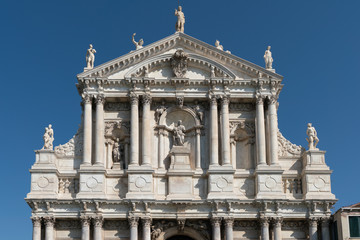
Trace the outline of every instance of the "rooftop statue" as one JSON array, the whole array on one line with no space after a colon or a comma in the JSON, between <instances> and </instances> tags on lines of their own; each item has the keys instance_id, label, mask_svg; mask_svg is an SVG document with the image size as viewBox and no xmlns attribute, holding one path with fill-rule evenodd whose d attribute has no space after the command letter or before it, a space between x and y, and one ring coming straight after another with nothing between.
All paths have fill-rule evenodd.
<instances>
[{"instance_id":1,"label":"rooftop statue","mask_svg":"<svg viewBox=\"0 0 360 240\"><path fill-rule=\"evenodd\" d=\"M220 45L220 41L218 40L216 40L215 44L216 48L223 51L223 47L224 46Z\"/></svg>"},{"instance_id":2,"label":"rooftop statue","mask_svg":"<svg viewBox=\"0 0 360 240\"><path fill-rule=\"evenodd\" d=\"M136 47L136 50L142 49L143 47L144 42L143 39L141 39L137 42L135 41L135 37L136 33L133 33L132 37L132 41Z\"/></svg>"},{"instance_id":3,"label":"rooftop statue","mask_svg":"<svg viewBox=\"0 0 360 240\"><path fill-rule=\"evenodd\" d=\"M183 7L179 6L177 11L175 8L175 17L176 15L178 19L176 25L176 32L179 32L184 33L184 29L185 19L184 13L182 12L182 8Z\"/></svg>"},{"instance_id":4,"label":"rooftop statue","mask_svg":"<svg viewBox=\"0 0 360 240\"><path fill-rule=\"evenodd\" d=\"M45 132L43 137L44 141L44 145L42 149L50 150L54 150L53 149L54 133L52 127L52 126L50 123L49 126L45 128Z\"/></svg>"},{"instance_id":5,"label":"rooftop statue","mask_svg":"<svg viewBox=\"0 0 360 240\"><path fill-rule=\"evenodd\" d=\"M265 52L264 57L266 68L267 69L272 69L272 65L273 61L272 54L270 50L271 48L271 46L268 46L267 50Z\"/></svg>"},{"instance_id":6,"label":"rooftop statue","mask_svg":"<svg viewBox=\"0 0 360 240\"><path fill-rule=\"evenodd\" d=\"M317 132L315 128L313 127L311 123L308 123L308 125L306 133L308 137L306 140L308 141L308 146L309 150L318 150L318 148L316 148L317 144L318 144L319 140L317 136Z\"/></svg>"},{"instance_id":7,"label":"rooftop statue","mask_svg":"<svg viewBox=\"0 0 360 240\"><path fill-rule=\"evenodd\" d=\"M182 124L182 122L180 119L177 124L178 125L174 127L173 131L173 135L174 145L177 146L184 146L185 128Z\"/></svg>"},{"instance_id":8,"label":"rooftop statue","mask_svg":"<svg viewBox=\"0 0 360 240\"><path fill-rule=\"evenodd\" d=\"M90 44L86 54L86 59L87 67L85 68L89 69L93 69L94 67L95 55L96 51L97 50L93 49L93 45L91 44Z\"/></svg>"}]
</instances>

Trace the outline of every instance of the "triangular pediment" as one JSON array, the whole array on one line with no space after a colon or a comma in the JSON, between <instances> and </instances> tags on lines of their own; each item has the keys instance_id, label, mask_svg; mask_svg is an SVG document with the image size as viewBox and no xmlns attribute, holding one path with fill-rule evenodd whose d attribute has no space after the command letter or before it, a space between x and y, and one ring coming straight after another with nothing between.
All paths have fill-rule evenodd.
<instances>
[{"instance_id":1,"label":"triangular pediment","mask_svg":"<svg viewBox=\"0 0 360 240\"><path fill-rule=\"evenodd\" d=\"M172 74L169 64L169 62L176 50L181 49L188 55L189 65L188 74L188 78L200 79L210 77L212 66L216 69L216 77L223 78L228 78L236 80L260 78L271 78L275 80L282 80L282 76L236 56L230 53L221 50L211 45L183 33L178 32L146 46L141 49L133 51L120 57L100 65L92 69L77 75L78 79L96 78L109 79L126 79L132 77L140 77L146 74L154 78L171 78Z\"/></svg>"}]
</instances>

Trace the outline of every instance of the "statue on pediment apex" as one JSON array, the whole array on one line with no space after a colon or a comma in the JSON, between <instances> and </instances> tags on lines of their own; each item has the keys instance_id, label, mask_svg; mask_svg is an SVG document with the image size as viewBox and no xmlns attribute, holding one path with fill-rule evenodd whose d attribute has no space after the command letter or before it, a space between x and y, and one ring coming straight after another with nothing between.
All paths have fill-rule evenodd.
<instances>
[{"instance_id":1,"label":"statue on pediment apex","mask_svg":"<svg viewBox=\"0 0 360 240\"><path fill-rule=\"evenodd\" d=\"M93 69L94 67L95 56L96 50L94 49L92 44L90 44L86 54L86 59L87 67L85 68L89 69Z\"/></svg>"},{"instance_id":2,"label":"statue on pediment apex","mask_svg":"<svg viewBox=\"0 0 360 240\"><path fill-rule=\"evenodd\" d=\"M143 47L144 41L145 40L141 39L137 42L135 41L135 37L136 33L133 33L132 37L132 41L136 47L136 50L142 49Z\"/></svg>"},{"instance_id":3,"label":"statue on pediment apex","mask_svg":"<svg viewBox=\"0 0 360 240\"><path fill-rule=\"evenodd\" d=\"M175 17L176 15L178 19L176 25L176 32L179 32L184 33L185 16L183 12L182 13L182 8L180 5L177 10L175 8Z\"/></svg>"},{"instance_id":4,"label":"statue on pediment apex","mask_svg":"<svg viewBox=\"0 0 360 240\"><path fill-rule=\"evenodd\" d=\"M308 125L306 133L308 137L306 140L308 141L308 144L309 150L319 150L316 147L319 141L319 138L317 136L317 132L315 128L313 127L311 123L308 123Z\"/></svg>"},{"instance_id":5,"label":"statue on pediment apex","mask_svg":"<svg viewBox=\"0 0 360 240\"><path fill-rule=\"evenodd\" d=\"M273 61L272 54L270 50L271 48L271 46L268 46L267 50L265 52L264 57L266 68L267 69L272 69L272 65Z\"/></svg>"},{"instance_id":6,"label":"statue on pediment apex","mask_svg":"<svg viewBox=\"0 0 360 240\"><path fill-rule=\"evenodd\" d=\"M223 47L223 45L220 45L220 41L218 40L216 40L215 45L216 48L222 51L224 50Z\"/></svg>"}]
</instances>

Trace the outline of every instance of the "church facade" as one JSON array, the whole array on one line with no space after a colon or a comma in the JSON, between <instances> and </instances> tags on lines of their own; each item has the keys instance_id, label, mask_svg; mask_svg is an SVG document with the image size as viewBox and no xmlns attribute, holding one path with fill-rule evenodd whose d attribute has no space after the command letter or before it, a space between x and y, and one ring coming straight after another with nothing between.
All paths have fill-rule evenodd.
<instances>
[{"instance_id":1,"label":"church facade","mask_svg":"<svg viewBox=\"0 0 360 240\"><path fill-rule=\"evenodd\" d=\"M278 131L277 102L282 86L282 77L273 70L270 47L265 54L266 69L235 56L219 47L212 46L179 31L174 34L147 46L137 45L137 50L93 68L95 50L91 46L88 52L88 67L77 76L77 89L82 98L82 122L78 131L70 141L53 149L52 144L53 133L46 135L44 148L36 151L36 160L31 169L31 190L26 199L32 210L33 239L60 240L64 239L101 240L129 239L160 240L191 239L195 240L296 239L330 239L329 228L330 208L337 201L331 191L330 170L325 161L324 152L316 148L316 134L309 133L309 150L291 143Z\"/></svg>"}]
</instances>

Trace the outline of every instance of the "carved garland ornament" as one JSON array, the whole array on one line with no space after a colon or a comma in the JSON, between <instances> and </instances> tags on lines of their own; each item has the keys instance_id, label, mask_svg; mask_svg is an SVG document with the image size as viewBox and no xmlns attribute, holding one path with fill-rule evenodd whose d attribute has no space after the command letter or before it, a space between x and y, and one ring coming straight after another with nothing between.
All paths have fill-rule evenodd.
<instances>
[{"instance_id":1,"label":"carved garland ornament","mask_svg":"<svg viewBox=\"0 0 360 240\"><path fill-rule=\"evenodd\" d=\"M84 127L80 126L77 132L68 142L63 145L58 145L60 146L55 147L55 154L60 157L67 157L82 156L83 148L83 128Z\"/></svg>"},{"instance_id":2,"label":"carved garland ornament","mask_svg":"<svg viewBox=\"0 0 360 240\"><path fill-rule=\"evenodd\" d=\"M300 155L303 150L304 149L300 146L293 144L282 135L280 131L278 131L278 154L279 156Z\"/></svg>"}]
</instances>

